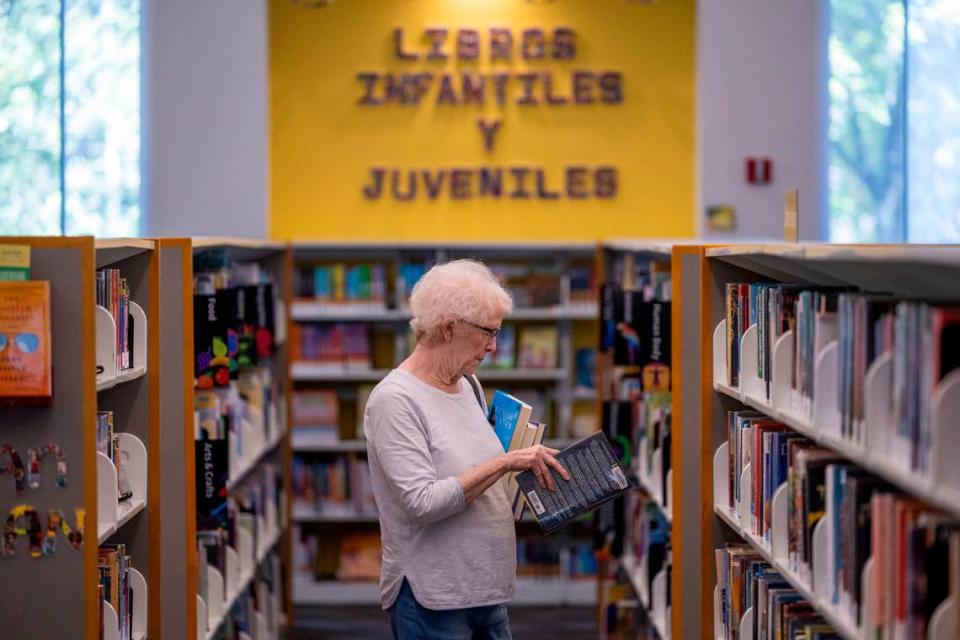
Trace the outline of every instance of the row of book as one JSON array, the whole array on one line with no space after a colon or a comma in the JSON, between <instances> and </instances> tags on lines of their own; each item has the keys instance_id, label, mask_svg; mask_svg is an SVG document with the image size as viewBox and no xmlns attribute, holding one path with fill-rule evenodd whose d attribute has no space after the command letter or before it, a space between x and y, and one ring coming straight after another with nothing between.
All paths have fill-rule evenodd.
<instances>
[{"instance_id":1,"label":"row of book","mask_svg":"<svg viewBox=\"0 0 960 640\"><path fill-rule=\"evenodd\" d=\"M554 325L523 325L518 329L513 323L504 323L497 338L496 351L487 355L480 369L511 369L515 368L530 369L555 368L558 362L558 351L559 339L558 328Z\"/></svg>"},{"instance_id":2,"label":"row of book","mask_svg":"<svg viewBox=\"0 0 960 640\"><path fill-rule=\"evenodd\" d=\"M772 502L774 493L786 482L787 497L787 559L790 569L811 585L815 555L826 554L826 575L831 584L817 590L830 594L830 602L846 613L850 619L873 630L900 627L911 630L909 637L922 637L935 608L960 587L960 524L902 495L879 478L852 465L843 458L756 412L742 411L728 413L730 470L728 507L734 509L749 496L748 520L740 526L770 543L772 536ZM825 548L815 546L814 529L825 518L828 525ZM863 571L871 556L876 565L875 582L863 586ZM873 601L874 619L863 619L867 598ZM752 467L748 478L742 477L747 465Z\"/></svg>"},{"instance_id":3,"label":"row of book","mask_svg":"<svg viewBox=\"0 0 960 640\"><path fill-rule=\"evenodd\" d=\"M364 438L363 417L367 402L375 384L359 384L349 392L350 399L356 400L348 403L347 398L341 399L339 391L332 389L297 389L292 392L291 407L291 423L294 433L308 438L312 443L331 444Z\"/></svg>"},{"instance_id":4,"label":"row of book","mask_svg":"<svg viewBox=\"0 0 960 640\"><path fill-rule=\"evenodd\" d=\"M349 390L321 389L312 388L296 389L292 392L291 411L291 424L295 435L301 436L312 444L327 445L364 438L363 419L366 404L375 384L359 384ZM540 416L548 423L546 437L552 437L552 395L541 387L520 387L510 389L510 395L531 406L533 415ZM491 392L487 400L489 404L494 396Z\"/></svg>"},{"instance_id":5,"label":"row of book","mask_svg":"<svg viewBox=\"0 0 960 640\"><path fill-rule=\"evenodd\" d=\"M207 250L196 255L194 259L194 375L199 389L229 386L230 381L238 378L241 370L269 360L274 352L277 332L275 307L277 303L272 278L258 263L231 263L225 251Z\"/></svg>"},{"instance_id":6,"label":"row of book","mask_svg":"<svg viewBox=\"0 0 960 640\"><path fill-rule=\"evenodd\" d=\"M292 328L292 360L310 362L336 369L353 370L364 370L373 368L373 355L371 335L371 326L367 323L297 323Z\"/></svg>"},{"instance_id":7,"label":"row of book","mask_svg":"<svg viewBox=\"0 0 960 640\"><path fill-rule=\"evenodd\" d=\"M133 361L133 333L135 329L132 323L130 312L130 292L126 278L122 277L119 269L106 268L97 271L95 278L96 304L106 309L115 322L115 366L118 371L132 368L137 365Z\"/></svg>"},{"instance_id":8,"label":"row of book","mask_svg":"<svg viewBox=\"0 0 960 640\"><path fill-rule=\"evenodd\" d=\"M672 570L672 543L671 526L661 508L652 500L641 492L633 492L626 497L627 529L627 542L629 555L635 560L637 572L643 569L644 573L635 577L645 583L647 594L653 594L653 579L664 570L669 577ZM666 607L670 605L670 589L666 589Z\"/></svg>"},{"instance_id":9,"label":"row of book","mask_svg":"<svg viewBox=\"0 0 960 640\"><path fill-rule=\"evenodd\" d=\"M282 561L278 553L271 553L257 566L254 578L241 592L226 615L224 621L214 636L215 640L241 640L245 638L259 637L256 622L257 615L263 617L269 637L280 638L278 631L282 617L282 606L280 602L282 591L281 573Z\"/></svg>"},{"instance_id":10,"label":"row of book","mask_svg":"<svg viewBox=\"0 0 960 640\"><path fill-rule=\"evenodd\" d=\"M126 456L121 447L119 436L114 429L114 417L112 411L98 411L96 418L96 433L97 451L108 457L113 463L117 470L119 500L122 502L132 497L133 493L128 480L126 465Z\"/></svg>"},{"instance_id":11,"label":"row of book","mask_svg":"<svg viewBox=\"0 0 960 640\"><path fill-rule=\"evenodd\" d=\"M227 575L227 547L238 549L241 530L251 539L253 553L264 547L270 534L280 529L279 519L284 512L284 496L282 478L279 465L265 462L253 473L246 477L241 485L227 494L214 496L198 493L197 505L197 552L198 574L197 593L209 603L208 567L215 567L223 576ZM198 484L205 482L198 478Z\"/></svg>"},{"instance_id":12,"label":"row of book","mask_svg":"<svg viewBox=\"0 0 960 640\"><path fill-rule=\"evenodd\" d=\"M719 610L714 613L719 617L718 631L722 640L754 639L761 640L799 639L804 640L839 640L841 637L803 596L790 586L789 582L753 549L745 545L728 545L715 552L716 569L719 589ZM753 612L751 628L742 628L743 616L751 608Z\"/></svg>"},{"instance_id":13,"label":"row of book","mask_svg":"<svg viewBox=\"0 0 960 640\"><path fill-rule=\"evenodd\" d=\"M596 576L597 564L592 540L575 538L567 539L556 537L528 537L518 536L517 541L517 577L554 577L587 578Z\"/></svg>"},{"instance_id":14,"label":"row of book","mask_svg":"<svg viewBox=\"0 0 960 640\"><path fill-rule=\"evenodd\" d=\"M908 469L925 474L931 470L931 451L935 437L932 410L935 391L948 375L960 367L960 307L896 300L886 296L844 290L765 283L731 283L726 285L727 359L727 383L740 386L741 338L750 326L756 325L758 337L756 367L761 385L761 395L770 403L772 396L773 349L780 338L792 330L793 356L790 366L791 407L807 420L812 419L815 402L815 365L819 354L833 341L837 343L839 388L836 407L828 407L839 415L839 436L864 446L872 441ZM879 409L892 417L892 433L875 433L879 426L867 423L866 381L872 366L884 357L892 359L893 374L881 395L889 404Z\"/></svg>"},{"instance_id":15,"label":"row of book","mask_svg":"<svg viewBox=\"0 0 960 640\"><path fill-rule=\"evenodd\" d=\"M134 598L130 584L128 571L132 566L132 561L125 544L104 544L98 548L98 584L100 608L100 639L104 640L104 602L108 602L117 614L118 622L118 640L131 640L133 631L132 627L133 621Z\"/></svg>"},{"instance_id":16,"label":"row of book","mask_svg":"<svg viewBox=\"0 0 960 640\"><path fill-rule=\"evenodd\" d=\"M291 480L291 489L295 506L302 506L316 513L341 517L364 516L375 516L377 513L367 460L340 454L321 460L300 455L294 457Z\"/></svg>"},{"instance_id":17,"label":"row of book","mask_svg":"<svg viewBox=\"0 0 960 640\"><path fill-rule=\"evenodd\" d=\"M406 308L412 289L433 264L431 261L402 261L396 268L396 279L391 279L390 265L373 261L367 262L306 264L298 266L297 292L299 296L334 305L352 305L361 304L374 305L384 308ZM569 302L574 305L592 303L595 299L594 269L590 264L575 264L562 271L557 267L519 262L489 262L488 265L501 282L510 288L516 305L522 308L542 308L561 304L566 289ZM391 281L395 283L395 290L391 293Z\"/></svg>"},{"instance_id":18,"label":"row of book","mask_svg":"<svg viewBox=\"0 0 960 640\"><path fill-rule=\"evenodd\" d=\"M319 302L335 304L369 304L386 308L388 293L384 263L335 263L299 266L298 271L298 296L311 298Z\"/></svg>"},{"instance_id":19,"label":"row of book","mask_svg":"<svg viewBox=\"0 0 960 640\"><path fill-rule=\"evenodd\" d=\"M332 580L375 582L379 580L381 556L380 536L377 532L361 530L349 531L339 530L321 532L308 528L300 527L295 530L293 538L292 562L294 572L319 581Z\"/></svg>"}]
</instances>

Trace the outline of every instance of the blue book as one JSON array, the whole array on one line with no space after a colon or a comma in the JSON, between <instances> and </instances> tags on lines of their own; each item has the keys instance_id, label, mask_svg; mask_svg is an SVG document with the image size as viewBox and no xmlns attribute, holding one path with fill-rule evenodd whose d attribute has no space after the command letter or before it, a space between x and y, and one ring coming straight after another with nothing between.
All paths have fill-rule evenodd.
<instances>
[{"instance_id":1,"label":"blue book","mask_svg":"<svg viewBox=\"0 0 960 640\"><path fill-rule=\"evenodd\" d=\"M331 300L333 297L333 292L331 272L330 268L326 266L318 266L314 268L313 278L314 292L314 298L325 300Z\"/></svg>"},{"instance_id":2,"label":"blue book","mask_svg":"<svg viewBox=\"0 0 960 640\"><path fill-rule=\"evenodd\" d=\"M518 447L524 431L532 412L532 407L511 395L500 390L496 390L489 408L488 420L493 427L498 438L505 452Z\"/></svg>"}]
</instances>

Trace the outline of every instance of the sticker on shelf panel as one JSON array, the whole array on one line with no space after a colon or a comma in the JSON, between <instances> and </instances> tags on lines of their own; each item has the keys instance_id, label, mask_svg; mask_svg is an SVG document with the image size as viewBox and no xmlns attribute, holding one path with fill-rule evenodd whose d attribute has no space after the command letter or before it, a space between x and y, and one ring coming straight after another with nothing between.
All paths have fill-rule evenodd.
<instances>
[{"instance_id":1,"label":"sticker on shelf panel","mask_svg":"<svg viewBox=\"0 0 960 640\"><path fill-rule=\"evenodd\" d=\"M0 467L0 475L8 474L13 476L16 494L20 496L24 495L28 487L33 490L40 488L41 474L41 461L48 455L53 455L56 459L56 470L55 487L64 489L67 485L67 466L66 457L61 447L53 442L37 448L27 448L27 455L28 464L24 465L22 456L12 445L5 443L0 446L0 459L7 455L9 463Z\"/></svg>"},{"instance_id":2,"label":"sticker on shelf panel","mask_svg":"<svg viewBox=\"0 0 960 640\"><path fill-rule=\"evenodd\" d=\"M17 539L25 536L28 540L28 549L31 557L35 558L55 554L58 531L64 535L73 549L78 550L83 547L85 510L81 508L75 509L76 524L72 528L63 516L61 511L54 509L48 511L46 530L42 526L40 517L36 509L30 505L18 505L10 510L6 519L3 532L3 544L0 550L3 556L16 556Z\"/></svg>"}]
</instances>

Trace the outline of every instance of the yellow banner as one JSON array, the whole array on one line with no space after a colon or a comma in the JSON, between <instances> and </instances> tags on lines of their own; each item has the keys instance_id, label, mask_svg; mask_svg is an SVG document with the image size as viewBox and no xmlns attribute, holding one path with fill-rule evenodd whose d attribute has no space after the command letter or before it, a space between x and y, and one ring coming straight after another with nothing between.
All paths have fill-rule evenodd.
<instances>
[{"instance_id":1,"label":"yellow banner","mask_svg":"<svg viewBox=\"0 0 960 640\"><path fill-rule=\"evenodd\" d=\"M593 240L616 236L680 237L693 233L694 101L694 0L270 0L271 103L271 233L274 237L373 240Z\"/></svg>"}]
</instances>

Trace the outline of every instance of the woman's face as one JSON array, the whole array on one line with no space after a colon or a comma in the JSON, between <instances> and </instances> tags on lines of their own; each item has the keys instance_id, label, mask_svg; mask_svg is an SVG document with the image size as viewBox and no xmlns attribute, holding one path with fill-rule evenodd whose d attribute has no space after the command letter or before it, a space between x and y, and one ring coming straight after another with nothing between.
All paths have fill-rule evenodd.
<instances>
[{"instance_id":1,"label":"woman's face","mask_svg":"<svg viewBox=\"0 0 960 640\"><path fill-rule=\"evenodd\" d=\"M492 316L485 323L476 323L466 319L456 322L453 328L453 338L451 345L456 361L459 365L459 370L462 375L470 375L475 373L487 353L494 353L496 349L496 339L493 334L500 329L503 318L502 311Z\"/></svg>"}]
</instances>

